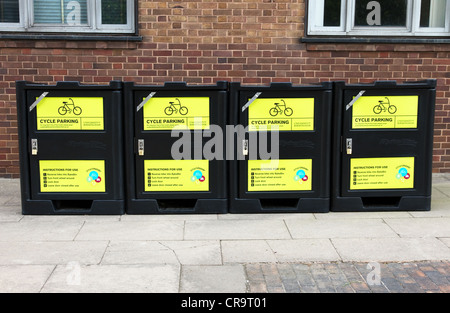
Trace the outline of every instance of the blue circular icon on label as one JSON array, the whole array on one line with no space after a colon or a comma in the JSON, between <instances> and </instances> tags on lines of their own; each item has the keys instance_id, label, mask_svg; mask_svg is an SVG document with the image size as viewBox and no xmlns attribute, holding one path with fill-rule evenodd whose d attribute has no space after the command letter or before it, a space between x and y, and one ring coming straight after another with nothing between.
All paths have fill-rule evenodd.
<instances>
[{"instance_id":1,"label":"blue circular icon on label","mask_svg":"<svg viewBox=\"0 0 450 313\"><path fill-rule=\"evenodd\" d=\"M200 179L203 175L203 174L200 170L196 170L198 171L195 171L193 175L198 179Z\"/></svg>"},{"instance_id":2,"label":"blue circular icon on label","mask_svg":"<svg viewBox=\"0 0 450 313\"><path fill-rule=\"evenodd\" d=\"M298 175L300 179L302 179L306 176L306 172L303 170L299 170L297 173L297 177Z\"/></svg>"},{"instance_id":3,"label":"blue circular icon on label","mask_svg":"<svg viewBox=\"0 0 450 313\"><path fill-rule=\"evenodd\" d=\"M405 168L401 168L399 171L399 172L403 177L407 175L408 174L408 170Z\"/></svg>"},{"instance_id":4,"label":"blue circular icon on label","mask_svg":"<svg viewBox=\"0 0 450 313\"><path fill-rule=\"evenodd\" d=\"M96 180L99 176L98 172L94 171L91 171L89 174L90 177L94 180Z\"/></svg>"}]
</instances>

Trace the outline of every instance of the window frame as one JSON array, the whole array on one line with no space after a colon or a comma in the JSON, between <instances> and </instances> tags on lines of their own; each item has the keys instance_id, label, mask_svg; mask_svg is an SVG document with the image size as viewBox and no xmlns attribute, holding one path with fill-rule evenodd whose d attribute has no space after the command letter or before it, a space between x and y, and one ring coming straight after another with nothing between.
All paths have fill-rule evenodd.
<instances>
[{"instance_id":1,"label":"window frame","mask_svg":"<svg viewBox=\"0 0 450 313\"><path fill-rule=\"evenodd\" d=\"M27 10L23 10L25 3L26 5L25 0L19 0L19 22L17 23L0 23L0 30L3 31L25 31L24 22L24 21L28 19L28 17Z\"/></svg>"},{"instance_id":2,"label":"window frame","mask_svg":"<svg viewBox=\"0 0 450 313\"><path fill-rule=\"evenodd\" d=\"M308 22L307 31L307 35L330 36L344 36L377 37L381 36L388 37L394 37L398 36L405 37L450 37L450 0L446 0L446 6L445 27L441 28L427 27L420 27L421 9L422 0L408 0L407 17L406 27L380 27L366 26L368 27L355 26L355 0L342 0L341 7L341 26L336 27L326 26L316 26L323 25L324 7L324 0L308 0L308 12L307 16Z\"/></svg>"},{"instance_id":3,"label":"window frame","mask_svg":"<svg viewBox=\"0 0 450 313\"><path fill-rule=\"evenodd\" d=\"M127 24L101 24L102 19L101 0L96 0L96 7L98 8L95 12L96 16L95 20L98 25L101 25L101 29L102 29L106 32L120 32L132 29L134 33L135 20L135 16L137 11L136 9L137 5L136 1L131 0L127 0Z\"/></svg>"},{"instance_id":4,"label":"window frame","mask_svg":"<svg viewBox=\"0 0 450 313\"><path fill-rule=\"evenodd\" d=\"M87 5L88 25L81 25L45 24L38 24L34 22L34 0L19 0L19 15L20 19L19 23L0 23L0 32L42 33L58 33L63 34L68 33L91 34L136 34L137 30L136 19L137 5L137 1L133 0L127 0L127 24L101 24L102 19L101 0L87 0Z\"/></svg>"}]
</instances>

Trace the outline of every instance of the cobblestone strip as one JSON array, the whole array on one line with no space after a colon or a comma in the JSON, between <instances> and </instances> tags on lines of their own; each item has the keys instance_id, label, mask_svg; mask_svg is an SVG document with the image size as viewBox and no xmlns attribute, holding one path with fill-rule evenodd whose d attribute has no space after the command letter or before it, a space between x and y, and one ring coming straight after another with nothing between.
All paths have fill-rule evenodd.
<instances>
[{"instance_id":1,"label":"cobblestone strip","mask_svg":"<svg viewBox=\"0 0 450 313\"><path fill-rule=\"evenodd\" d=\"M244 264L247 276L249 293L450 293L450 262L421 262L419 263L326 263L300 264L287 263L269 264Z\"/></svg>"}]
</instances>

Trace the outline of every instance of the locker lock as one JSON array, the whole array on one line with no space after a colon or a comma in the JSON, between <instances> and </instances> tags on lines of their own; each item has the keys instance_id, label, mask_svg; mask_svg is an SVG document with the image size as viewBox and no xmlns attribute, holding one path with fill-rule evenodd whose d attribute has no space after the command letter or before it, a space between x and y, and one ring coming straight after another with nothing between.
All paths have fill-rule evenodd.
<instances>
[{"instance_id":1,"label":"locker lock","mask_svg":"<svg viewBox=\"0 0 450 313\"><path fill-rule=\"evenodd\" d=\"M353 140L350 138L349 137L346 141L346 147L347 155L352 155L353 149Z\"/></svg>"},{"instance_id":2,"label":"locker lock","mask_svg":"<svg viewBox=\"0 0 450 313\"><path fill-rule=\"evenodd\" d=\"M246 156L249 154L249 141L247 140L243 140L243 155Z\"/></svg>"},{"instance_id":3,"label":"locker lock","mask_svg":"<svg viewBox=\"0 0 450 313\"><path fill-rule=\"evenodd\" d=\"M32 155L37 155L38 153L38 140L36 139L31 139L31 149Z\"/></svg>"},{"instance_id":4,"label":"locker lock","mask_svg":"<svg viewBox=\"0 0 450 313\"><path fill-rule=\"evenodd\" d=\"M140 156L144 156L145 150L145 143L143 139L139 139L138 142L138 155Z\"/></svg>"}]
</instances>

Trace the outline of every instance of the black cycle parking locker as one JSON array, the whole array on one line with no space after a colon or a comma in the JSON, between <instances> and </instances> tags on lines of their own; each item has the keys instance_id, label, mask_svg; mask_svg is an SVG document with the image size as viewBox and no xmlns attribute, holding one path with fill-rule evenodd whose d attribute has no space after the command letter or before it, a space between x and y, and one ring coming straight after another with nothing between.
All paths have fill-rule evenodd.
<instances>
[{"instance_id":1,"label":"black cycle parking locker","mask_svg":"<svg viewBox=\"0 0 450 313\"><path fill-rule=\"evenodd\" d=\"M329 212L330 202L331 127L332 83L327 82L320 85L302 86L293 86L289 83L273 83L269 86L243 86L239 83L230 83L230 113L232 124L245 128L244 135L236 131L234 135L235 146L234 159L230 161L230 213L282 213L309 212L324 213Z\"/></svg>"},{"instance_id":2,"label":"black cycle parking locker","mask_svg":"<svg viewBox=\"0 0 450 313\"><path fill-rule=\"evenodd\" d=\"M347 85L343 82L335 82L335 110L334 129L335 127L333 163L332 211L427 211L431 209L431 192L434 116L436 93L436 80L398 84L394 81L381 81L371 84Z\"/></svg>"},{"instance_id":3,"label":"black cycle parking locker","mask_svg":"<svg viewBox=\"0 0 450 313\"><path fill-rule=\"evenodd\" d=\"M123 129L122 116L123 112L122 97L122 82L113 81L108 85L82 85L78 82L59 82L55 85L36 84L20 81L16 83L19 130L19 141L22 207L23 214L38 215L75 214L125 214L125 200L123 184L124 176Z\"/></svg>"},{"instance_id":4,"label":"black cycle parking locker","mask_svg":"<svg viewBox=\"0 0 450 313\"><path fill-rule=\"evenodd\" d=\"M226 185L227 171L224 156L222 131L226 124L226 110L228 95L228 82L219 82L215 85L203 86L189 86L183 82L169 82L162 86L140 86L128 81L124 86L127 105L126 114L127 125L126 129L127 213L132 214L181 214L226 213L228 208Z\"/></svg>"}]
</instances>

